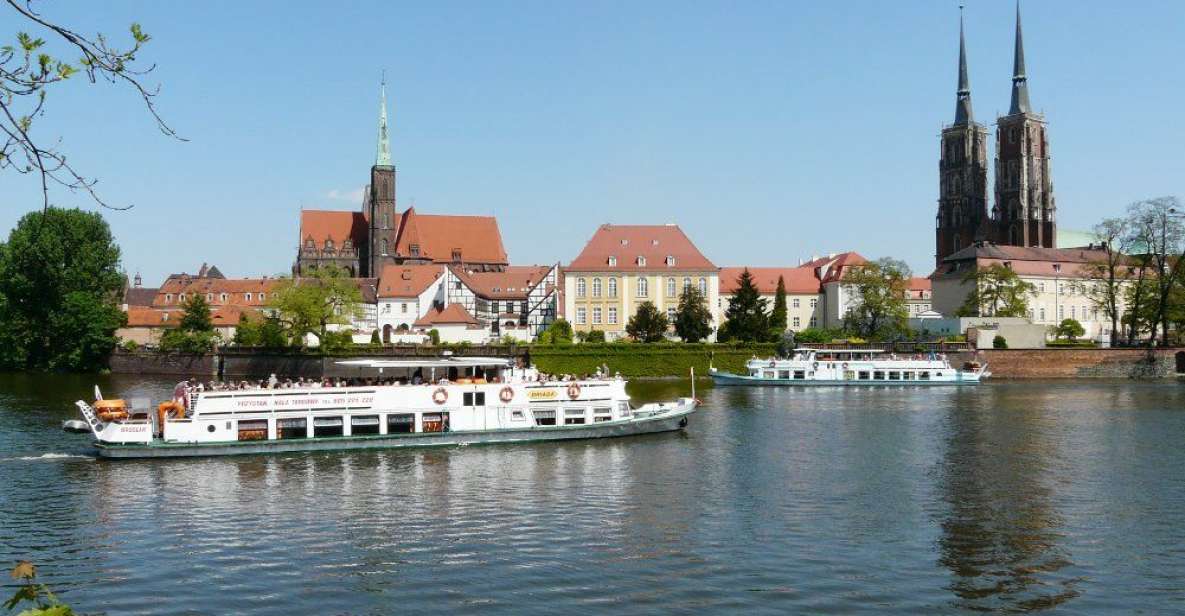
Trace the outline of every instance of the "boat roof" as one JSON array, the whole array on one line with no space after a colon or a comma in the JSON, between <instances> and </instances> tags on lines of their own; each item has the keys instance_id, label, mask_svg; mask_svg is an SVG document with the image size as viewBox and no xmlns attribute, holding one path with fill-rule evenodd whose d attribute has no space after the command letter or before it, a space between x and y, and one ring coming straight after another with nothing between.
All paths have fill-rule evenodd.
<instances>
[{"instance_id":1,"label":"boat roof","mask_svg":"<svg viewBox=\"0 0 1185 616\"><path fill-rule=\"evenodd\" d=\"M480 367L506 367L512 365L512 360L494 357L443 357L439 358L407 359L356 359L337 361L337 365L377 368L415 368Z\"/></svg>"},{"instance_id":2,"label":"boat roof","mask_svg":"<svg viewBox=\"0 0 1185 616\"><path fill-rule=\"evenodd\" d=\"M801 347L797 350L805 351L828 352L842 352L875 353L884 353L884 349L839 349L823 348L823 349L807 347Z\"/></svg>"}]
</instances>

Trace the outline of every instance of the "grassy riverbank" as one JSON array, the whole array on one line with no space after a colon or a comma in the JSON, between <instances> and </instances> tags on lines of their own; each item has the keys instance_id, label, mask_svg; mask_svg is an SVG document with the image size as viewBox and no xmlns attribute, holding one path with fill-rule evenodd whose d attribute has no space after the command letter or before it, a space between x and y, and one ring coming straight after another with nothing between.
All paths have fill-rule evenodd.
<instances>
[{"instance_id":1,"label":"grassy riverbank","mask_svg":"<svg viewBox=\"0 0 1185 616\"><path fill-rule=\"evenodd\" d=\"M534 345L530 350L531 360L540 371L556 374L592 374L602 365L607 365L611 372L619 372L626 377L684 377L693 366L699 376L707 376L709 364L726 371L743 372L745 362L755 355L763 357L773 354L776 344L597 344L585 343L567 346Z\"/></svg>"}]
</instances>

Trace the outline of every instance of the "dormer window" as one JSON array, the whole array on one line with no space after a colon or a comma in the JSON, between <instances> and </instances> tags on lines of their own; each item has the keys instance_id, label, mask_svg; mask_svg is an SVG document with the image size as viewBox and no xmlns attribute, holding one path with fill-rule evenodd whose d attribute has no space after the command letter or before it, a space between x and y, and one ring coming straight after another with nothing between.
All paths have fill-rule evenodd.
<instances>
[{"instance_id":1,"label":"dormer window","mask_svg":"<svg viewBox=\"0 0 1185 616\"><path fill-rule=\"evenodd\" d=\"M162 322L167 322L168 320L169 315L166 311L162 313L162 319L161 317Z\"/></svg>"},{"instance_id":2,"label":"dormer window","mask_svg":"<svg viewBox=\"0 0 1185 616\"><path fill-rule=\"evenodd\" d=\"M173 296L171 293L167 294L166 295L166 303L171 303L173 300Z\"/></svg>"},{"instance_id":3,"label":"dormer window","mask_svg":"<svg viewBox=\"0 0 1185 616\"><path fill-rule=\"evenodd\" d=\"M1060 273L1061 269L1061 265L1057 263L1053 264L1053 271L1056 273Z\"/></svg>"},{"instance_id":4,"label":"dormer window","mask_svg":"<svg viewBox=\"0 0 1185 616\"><path fill-rule=\"evenodd\" d=\"M245 301L249 304L252 300L253 294L249 292L248 292L246 293L245 294Z\"/></svg>"},{"instance_id":5,"label":"dormer window","mask_svg":"<svg viewBox=\"0 0 1185 616\"><path fill-rule=\"evenodd\" d=\"M617 260L615 256L610 256L608 259L608 266L611 267L616 267L617 264Z\"/></svg>"},{"instance_id":6,"label":"dormer window","mask_svg":"<svg viewBox=\"0 0 1185 616\"><path fill-rule=\"evenodd\" d=\"M638 256L636 260L636 264L640 267L644 267L646 264L646 260L644 256Z\"/></svg>"},{"instance_id":7,"label":"dormer window","mask_svg":"<svg viewBox=\"0 0 1185 616\"><path fill-rule=\"evenodd\" d=\"M659 240L657 239L652 239L651 243L652 243L653 246L657 246L659 244Z\"/></svg>"},{"instance_id":8,"label":"dormer window","mask_svg":"<svg viewBox=\"0 0 1185 616\"><path fill-rule=\"evenodd\" d=\"M332 239L328 238L327 238L324 243L324 248L328 251L332 251L334 248L334 243Z\"/></svg>"},{"instance_id":9,"label":"dormer window","mask_svg":"<svg viewBox=\"0 0 1185 616\"><path fill-rule=\"evenodd\" d=\"M315 243L313 239L311 238L307 238L305 246L307 250L311 251L315 250Z\"/></svg>"},{"instance_id":10,"label":"dormer window","mask_svg":"<svg viewBox=\"0 0 1185 616\"><path fill-rule=\"evenodd\" d=\"M410 255L413 257L419 257L421 252L419 244L410 244Z\"/></svg>"},{"instance_id":11,"label":"dormer window","mask_svg":"<svg viewBox=\"0 0 1185 616\"><path fill-rule=\"evenodd\" d=\"M213 301L213 293L207 293L206 296L206 301L209 303Z\"/></svg>"},{"instance_id":12,"label":"dormer window","mask_svg":"<svg viewBox=\"0 0 1185 616\"><path fill-rule=\"evenodd\" d=\"M452 260L459 263L462 259L462 251L459 249L454 249L452 252Z\"/></svg>"},{"instance_id":13,"label":"dormer window","mask_svg":"<svg viewBox=\"0 0 1185 616\"><path fill-rule=\"evenodd\" d=\"M666 266L671 267L675 265L675 259L672 255L668 255L665 260Z\"/></svg>"},{"instance_id":14,"label":"dormer window","mask_svg":"<svg viewBox=\"0 0 1185 616\"><path fill-rule=\"evenodd\" d=\"M351 239L347 239L343 241L343 250L351 250L353 247Z\"/></svg>"},{"instance_id":15,"label":"dormer window","mask_svg":"<svg viewBox=\"0 0 1185 616\"><path fill-rule=\"evenodd\" d=\"M620 240L620 244L623 246L627 246L629 244L629 240L624 238Z\"/></svg>"},{"instance_id":16,"label":"dormer window","mask_svg":"<svg viewBox=\"0 0 1185 616\"><path fill-rule=\"evenodd\" d=\"M1012 268L1012 262L1008 261L1002 262L1004 267L1011 270Z\"/></svg>"},{"instance_id":17,"label":"dormer window","mask_svg":"<svg viewBox=\"0 0 1185 616\"><path fill-rule=\"evenodd\" d=\"M228 297L227 293L221 293L220 296L220 302L224 303L226 302Z\"/></svg>"}]
</instances>

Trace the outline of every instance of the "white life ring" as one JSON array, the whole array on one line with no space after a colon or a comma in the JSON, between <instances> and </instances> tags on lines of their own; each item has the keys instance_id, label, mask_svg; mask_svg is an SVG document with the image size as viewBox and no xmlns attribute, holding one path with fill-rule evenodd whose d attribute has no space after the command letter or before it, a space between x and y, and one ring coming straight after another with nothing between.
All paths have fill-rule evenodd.
<instances>
[{"instance_id":1,"label":"white life ring","mask_svg":"<svg viewBox=\"0 0 1185 616\"><path fill-rule=\"evenodd\" d=\"M847 370L849 366L849 364L848 362L844 362L841 367L845 370Z\"/></svg>"},{"instance_id":2,"label":"white life ring","mask_svg":"<svg viewBox=\"0 0 1185 616\"><path fill-rule=\"evenodd\" d=\"M817 370L819 366L819 362L818 361L814 361L812 366L813 368L813 369Z\"/></svg>"},{"instance_id":3,"label":"white life ring","mask_svg":"<svg viewBox=\"0 0 1185 616\"><path fill-rule=\"evenodd\" d=\"M439 405L443 405L447 401L448 397L448 393L446 389L442 387L438 387L433 393L432 396L433 402Z\"/></svg>"},{"instance_id":4,"label":"white life ring","mask_svg":"<svg viewBox=\"0 0 1185 616\"><path fill-rule=\"evenodd\" d=\"M576 383L573 383L568 386L567 391L568 396L573 400L578 398L580 394L580 385Z\"/></svg>"},{"instance_id":5,"label":"white life ring","mask_svg":"<svg viewBox=\"0 0 1185 616\"><path fill-rule=\"evenodd\" d=\"M514 392L512 388L508 386L501 388L499 395L500 400L505 403L509 403L514 397Z\"/></svg>"}]
</instances>

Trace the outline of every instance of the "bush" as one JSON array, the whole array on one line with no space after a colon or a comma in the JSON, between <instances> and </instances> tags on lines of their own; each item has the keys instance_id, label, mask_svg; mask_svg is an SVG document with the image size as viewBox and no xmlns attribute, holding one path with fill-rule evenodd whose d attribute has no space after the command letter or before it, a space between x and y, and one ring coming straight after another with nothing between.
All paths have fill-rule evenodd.
<instances>
[{"instance_id":1,"label":"bush","mask_svg":"<svg viewBox=\"0 0 1185 616\"><path fill-rule=\"evenodd\" d=\"M605 331L594 329L583 334L582 342L589 343L604 343L606 340Z\"/></svg>"},{"instance_id":2,"label":"bush","mask_svg":"<svg viewBox=\"0 0 1185 616\"><path fill-rule=\"evenodd\" d=\"M375 345L380 345L382 344L379 330L375 328L372 332L370 340L370 344Z\"/></svg>"},{"instance_id":3,"label":"bush","mask_svg":"<svg viewBox=\"0 0 1185 616\"><path fill-rule=\"evenodd\" d=\"M994 349L1007 349L1008 345L1006 339L1001 335L996 335L993 339L992 345Z\"/></svg>"},{"instance_id":4,"label":"bush","mask_svg":"<svg viewBox=\"0 0 1185 616\"><path fill-rule=\"evenodd\" d=\"M440 334L438 330L432 327L427 333L431 341L432 345L440 345Z\"/></svg>"},{"instance_id":5,"label":"bush","mask_svg":"<svg viewBox=\"0 0 1185 616\"><path fill-rule=\"evenodd\" d=\"M133 340L126 340L121 344L123 350L131 352L138 350L139 344Z\"/></svg>"}]
</instances>

